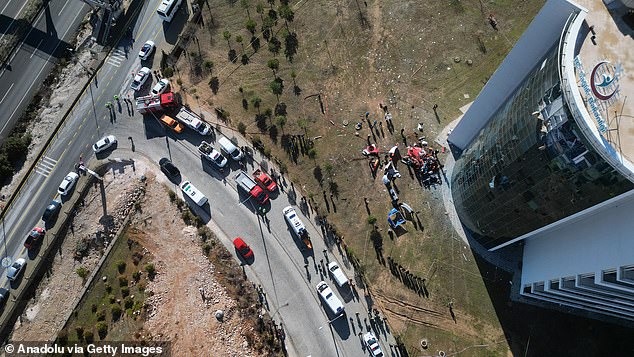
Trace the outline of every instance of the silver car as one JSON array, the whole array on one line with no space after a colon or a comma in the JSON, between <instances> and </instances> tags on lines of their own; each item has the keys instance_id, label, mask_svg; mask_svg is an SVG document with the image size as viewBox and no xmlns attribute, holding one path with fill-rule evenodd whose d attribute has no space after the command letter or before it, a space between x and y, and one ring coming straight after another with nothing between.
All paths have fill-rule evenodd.
<instances>
[{"instance_id":1,"label":"silver car","mask_svg":"<svg viewBox=\"0 0 634 357\"><path fill-rule=\"evenodd\" d=\"M151 70L147 67L142 67L139 71L135 76L133 81L131 85L131 89L137 91L142 87L149 77L151 73Z\"/></svg>"},{"instance_id":2,"label":"silver car","mask_svg":"<svg viewBox=\"0 0 634 357\"><path fill-rule=\"evenodd\" d=\"M7 270L7 278L11 281L15 281L25 266L27 261L23 258L18 258Z\"/></svg>"}]
</instances>

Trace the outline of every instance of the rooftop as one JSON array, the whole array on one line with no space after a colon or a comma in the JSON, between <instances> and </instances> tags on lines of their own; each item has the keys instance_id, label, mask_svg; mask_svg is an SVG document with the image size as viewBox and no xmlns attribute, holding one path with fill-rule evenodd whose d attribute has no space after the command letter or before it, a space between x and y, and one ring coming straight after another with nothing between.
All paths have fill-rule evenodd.
<instances>
[{"instance_id":1,"label":"rooftop","mask_svg":"<svg viewBox=\"0 0 634 357\"><path fill-rule=\"evenodd\" d=\"M628 161L634 164L634 29L626 24L624 17L628 12L628 8L610 5L606 6L603 1L595 0L576 0L577 3L588 10L586 20L591 29L583 39L583 28L579 38L582 43L578 44L579 52L578 56L579 61L574 64L584 69L582 74L577 67L577 85L590 117L594 119L594 124L616 152L620 152ZM634 15L629 16L634 19Z\"/></svg>"}]
</instances>

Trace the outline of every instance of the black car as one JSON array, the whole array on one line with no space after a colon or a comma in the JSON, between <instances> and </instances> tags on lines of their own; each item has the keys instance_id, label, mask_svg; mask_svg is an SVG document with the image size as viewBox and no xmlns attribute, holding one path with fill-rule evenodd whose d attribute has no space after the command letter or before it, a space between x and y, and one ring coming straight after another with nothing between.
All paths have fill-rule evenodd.
<instances>
[{"instance_id":1,"label":"black car","mask_svg":"<svg viewBox=\"0 0 634 357\"><path fill-rule=\"evenodd\" d=\"M59 213L62 205L60 201L53 200L47 207L42 217L42 219L46 222L55 219Z\"/></svg>"},{"instance_id":2,"label":"black car","mask_svg":"<svg viewBox=\"0 0 634 357\"><path fill-rule=\"evenodd\" d=\"M159 160L159 164L162 172L164 173L169 177L178 177L180 176L180 172L178 168L174 165L172 163L169 159L165 158L163 158Z\"/></svg>"},{"instance_id":3,"label":"black car","mask_svg":"<svg viewBox=\"0 0 634 357\"><path fill-rule=\"evenodd\" d=\"M7 301L9 296L9 291L5 288L0 288L0 309L3 309L6 304Z\"/></svg>"}]
</instances>

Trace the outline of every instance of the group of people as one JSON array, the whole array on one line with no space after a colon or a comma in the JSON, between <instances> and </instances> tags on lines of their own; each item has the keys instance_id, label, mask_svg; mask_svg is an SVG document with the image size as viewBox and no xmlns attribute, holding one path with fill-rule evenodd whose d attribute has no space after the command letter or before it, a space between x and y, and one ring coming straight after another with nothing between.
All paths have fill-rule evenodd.
<instances>
[{"instance_id":1,"label":"group of people","mask_svg":"<svg viewBox=\"0 0 634 357\"><path fill-rule=\"evenodd\" d=\"M387 259L388 263L391 273L405 284L409 289L414 290L418 294L422 296L429 297L429 293L425 285L426 279L418 277L417 275L411 273L406 269L394 260L392 257L388 256Z\"/></svg>"}]
</instances>

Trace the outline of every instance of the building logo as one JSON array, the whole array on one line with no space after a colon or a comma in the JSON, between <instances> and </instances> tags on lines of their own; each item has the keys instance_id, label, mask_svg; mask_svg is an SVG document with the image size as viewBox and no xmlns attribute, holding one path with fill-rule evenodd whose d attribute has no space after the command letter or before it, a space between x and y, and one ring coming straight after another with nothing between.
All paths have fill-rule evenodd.
<instances>
[{"instance_id":1,"label":"building logo","mask_svg":"<svg viewBox=\"0 0 634 357\"><path fill-rule=\"evenodd\" d=\"M617 94L619 89L618 82L618 75L615 67L611 65L609 61L602 61L595 65L592 71L590 81L590 87L592 92L597 99L604 101L608 101Z\"/></svg>"},{"instance_id":2,"label":"building logo","mask_svg":"<svg viewBox=\"0 0 634 357\"><path fill-rule=\"evenodd\" d=\"M619 99L620 93L619 79L623 71L620 63L615 66L608 61L603 60L596 64L591 73L589 82L579 56L574 57L574 63L580 86L585 97L589 111L596 121L598 126L598 130L603 133L607 132L608 126L602 115L603 113L607 113L607 109Z\"/></svg>"}]
</instances>

